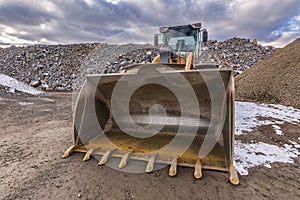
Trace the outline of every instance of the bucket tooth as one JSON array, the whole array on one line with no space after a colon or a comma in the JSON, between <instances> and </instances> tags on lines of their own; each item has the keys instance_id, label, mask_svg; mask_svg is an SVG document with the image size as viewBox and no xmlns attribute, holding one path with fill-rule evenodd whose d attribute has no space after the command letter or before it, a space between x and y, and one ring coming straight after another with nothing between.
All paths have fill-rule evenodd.
<instances>
[{"instance_id":1,"label":"bucket tooth","mask_svg":"<svg viewBox=\"0 0 300 200\"><path fill-rule=\"evenodd\" d=\"M169 176L175 176L177 173L177 160L179 157L180 156L175 156L177 157L174 157L171 163L171 165L169 171Z\"/></svg>"},{"instance_id":2,"label":"bucket tooth","mask_svg":"<svg viewBox=\"0 0 300 200\"><path fill-rule=\"evenodd\" d=\"M98 148L93 148L89 150L88 150L83 159L83 161L86 161L90 159L92 155L95 151L100 149L100 147L96 147Z\"/></svg>"},{"instance_id":3,"label":"bucket tooth","mask_svg":"<svg viewBox=\"0 0 300 200\"><path fill-rule=\"evenodd\" d=\"M195 167L194 176L196 179L200 179L202 176L202 168L200 160L200 158L198 158L195 164Z\"/></svg>"},{"instance_id":4,"label":"bucket tooth","mask_svg":"<svg viewBox=\"0 0 300 200\"><path fill-rule=\"evenodd\" d=\"M230 168L229 172L230 174L230 181L233 185L237 185L239 184L239 180L238 176L237 171L234 165L231 165Z\"/></svg>"},{"instance_id":5,"label":"bucket tooth","mask_svg":"<svg viewBox=\"0 0 300 200\"><path fill-rule=\"evenodd\" d=\"M152 172L154 168L154 166L155 160L158 154L155 154L151 156L147 164L146 170L144 170L148 173Z\"/></svg>"},{"instance_id":6,"label":"bucket tooth","mask_svg":"<svg viewBox=\"0 0 300 200\"><path fill-rule=\"evenodd\" d=\"M113 149L113 150L106 151L99 162L98 161L98 165L104 165L106 163L110 156L112 152L116 150L117 149Z\"/></svg>"},{"instance_id":7,"label":"bucket tooth","mask_svg":"<svg viewBox=\"0 0 300 200\"><path fill-rule=\"evenodd\" d=\"M133 152L129 152L125 154L124 154L120 162L118 167L120 168L124 168L126 165L129 158L132 153Z\"/></svg>"},{"instance_id":8,"label":"bucket tooth","mask_svg":"<svg viewBox=\"0 0 300 200\"><path fill-rule=\"evenodd\" d=\"M83 161L86 161L90 159L91 157L91 156L96 149L91 149L89 150L88 150L83 159Z\"/></svg>"},{"instance_id":9,"label":"bucket tooth","mask_svg":"<svg viewBox=\"0 0 300 200\"><path fill-rule=\"evenodd\" d=\"M72 154L75 150L77 147L76 145L73 145L69 147L64 153L62 157L62 158L66 158Z\"/></svg>"}]
</instances>

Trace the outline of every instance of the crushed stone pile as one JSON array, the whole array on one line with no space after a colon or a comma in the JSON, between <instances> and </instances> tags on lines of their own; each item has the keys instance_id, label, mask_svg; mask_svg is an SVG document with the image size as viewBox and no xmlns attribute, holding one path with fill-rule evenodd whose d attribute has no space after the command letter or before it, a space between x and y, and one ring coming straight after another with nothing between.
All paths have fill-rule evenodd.
<instances>
[{"instance_id":1,"label":"crushed stone pile","mask_svg":"<svg viewBox=\"0 0 300 200\"><path fill-rule=\"evenodd\" d=\"M87 57L80 67L78 71L78 77L74 83L73 86L74 89L79 89L83 82L86 75L93 74L118 73L125 67L130 65L151 63L155 57L159 54L159 49L147 44L135 44L115 45L111 45L103 44L105 45L99 46L92 51Z\"/></svg>"},{"instance_id":2,"label":"crushed stone pile","mask_svg":"<svg viewBox=\"0 0 300 200\"><path fill-rule=\"evenodd\" d=\"M269 57L274 51L274 47L270 46L263 46L255 42L251 42L250 39L238 38L234 37L234 38L229 39L222 42L218 42L217 40L209 41L207 42L206 47L208 48L205 52L200 61L203 62L213 63L219 65L220 68L229 68L233 70L236 75L241 73L248 69L252 66L265 58Z\"/></svg>"},{"instance_id":3,"label":"crushed stone pile","mask_svg":"<svg viewBox=\"0 0 300 200\"><path fill-rule=\"evenodd\" d=\"M112 73L119 72L123 67L134 64L149 63L158 55L159 49L148 44L140 45L136 44L114 45L95 43L89 44L51 45L38 45L23 47L12 46L8 48L0 48L0 73L7 75L31 86L44 90L70 90L79 89L84 79L87 74L104 73ZM212 41L207 42L207 49L201 58L200 62L208 62L217 64L222 68L232 68L237 74L241 73L256 63L272 54L274 49L273 47L264 47L253 42L248 39L232 38L222 42Z\"/></svg>"},{"instance_id":4,"label":"crushed stone pile","mask_svg":"<svg viewBox=\"0 0 300 200\"><path fill-rule=\"evenodd\" d=\"M78 68L86 57L98 44L76 44L72 45L38 45L22 47L10 46L12 47L0 49L0 72L32 86L44 89L55 90L62 88L68 90L72 88L72 82L76 77Z\"/></svg>"},{"instance_id":5,"label":"crushed stone pile","mask_svg":"<svg viewBox=\"0 0 300 200\"><path fill-rule=\"evenodd\" d=\"M236 99L246 101L256 101L268 103L277 103L292 106L300 109L300 81L299 77L300 73L300 38L299 38L293 42L282 49L277 50L274 54L255 65L243 73L235 77L236 87Z\"/></svg>"},{"instance_id":6,"label":"crushed stone pile","mask_svg":"<svg viewBox=\"0 0 300 200\"><path fill-rule=\"evenodd\" d=\"M78 89L78 79L82 84L82 80L86 74L103 73L110 73L117 72L124 66L139 63L149 63L158 54L158 49L153 48L151 45L137 45L133 44L123 45L112 45L96 43L90 44L51 45L38 45L23 47L12 46L8 48L0 48L0 72L32 86L45 90L69 90Z\"/></svg>"}]
</instances>

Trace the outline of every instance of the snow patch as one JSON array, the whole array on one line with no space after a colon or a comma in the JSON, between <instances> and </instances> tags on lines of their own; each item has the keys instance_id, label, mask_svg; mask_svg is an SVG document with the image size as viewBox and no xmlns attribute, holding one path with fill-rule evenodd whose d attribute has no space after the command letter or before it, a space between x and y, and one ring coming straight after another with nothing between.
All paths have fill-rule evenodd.
<instances>
[{"instance_id":1,"label":"snow patch","mask_svg":"<svg viewBox=\"0 0 300 200\"><path fill-rule=\"evenodd\" d=\"M9 88L9 92L11 93L15 93L15 88Z\"/></svg>"},{"instance_id":2,"label":"snow patch","mask_svg":"<svg viewBox=\"0 0 300 200\"><path fill-rule=\"evenodd\" d=\"M267 168L271 168L271 166L272 165L268 164L263 165Z\"/></svg>"},{"instance_id":3,"label":"snow patch","mask_svg":"<svg viewBox=\"0 0 300 200\"><path fill-rule=\"evenodd\" d=\"M284 135L283 131L282 131L280 126L276 125L272 125L273 128L276 134L280 135Z\"/></svg>"},{"instance_id":4,"label":"snow patch","mask_svg":"<svg viewBox=\"0 0 300 200\"><path fill-rule=\"evenodd\" d=\"M279 125L285 122L295 124L299 126L300 122L300 110L295 108L281 105L269 104L261 104L249 102L236 102L236 118L235 125L236 123L235 134L238 135L245 135L263 125L271 125L277 135L283 136L284 133ZM297 158L300 154L298 150L300 146L297 142L289 140L290 144L284 144L281 147L261 142L253 143L253 141L249 144L243 143L239 140L235 142L235 153L234 157L236 166L238 171L241 175L248 175L248 169L253 167L262 165L268 168L272 168L270 164L276 162L289 163L293 163L293 158ZM299 136L297 140L300 140Z\"/></svg>"},{"instance_id":5,"label":"snow patch","mask_svg":"<svg viewBox=\"0 0 300 200\"><path fill-rule=\"evenodd\" d=\"M8 101L12 102L16 100L13 99L5 98L0 97L0 102L4 103Z\"/></svg>"},{"instance_id":6,"label":"snow patch","mask_svg":"<svg viewBox=\"0 0 300 200\"><path fill-rule=\"evenodd\" d=\"M0 97L0 101L5 101L9 99L3 98Z\"/></svg>"},{"instance_id":7,"label":"snow patch","mask_svg":"<svg viewBox=\"0 0 300 200\"><path fill-rule=\"evenodd\" d=\"M29 102L18 102L19 105L25 106L29 105L33 105L35 103Z\"/></svg>"},{"instance_id":8,"label":"snow patch","mask_svg":"<svg viewBox=\"0 0 300 200\"><path fill-rule=\"evenodd\" d=\"M43 92L32 87L17 80L6 75L2 74L0 74L0 85L11 88L9 90L9 91L14 93L15 90L26 93L33 95L39 95L43 94Z\"/></svg>"},{"instance_id":9,"label":"snow patch","mask_svg":"<svg viewBox=\"0 0 300 200\"><path fill-rule=\"evenodd\" d=\"M300 121L300 110L295 108L281 105L271 104L260 104L249 102L236 102L236 111L235 120L236 118L235 125L235 135L241 135L254 130L259 126L266 125L270 125L283 124L284 122L288 122L294 124L299 125ZM276 126L276 133L280 133L281 130L279 126ZM259 119L259 117L271 118L273 119Z\"/></svg>"},{"instance_id":10,"label":"snow patch","mask_svg":"<svg viewBox=\"0 0 300 200\"><path fill-rule=\"evenodd\" d=\"M297 142L289 140L290 143L293 144L294 147L296 148L300 148L300 144L297 143Z\"/></svg>"},{"instance_id":11,"label":"snow patch","mask_svg":"<svg viewBox=\"0 0 300 200\"><path fill-rule=\"evenodd\" d=\"M51 102L54 103L55 101L55 100L48 98L41 98L39 99L43 100L47 102Z\"/></svg>"},{"instance_id":12,"label":"snow patch","mask_svg":"<svg viewBox=\"0 0 300 200\"><path fill-rule=\"evenodd\" d=\"M297 149L290 146L286 144L282 147L280 147L261 142L248 144L243 143L240 141L235 141L235 153L234 158L236 167L240 175L248 175L248 169L256 166L263 165L267 167L271 167L271 163L279 162L284 163L294 163L292 158L297 158L300 154L300 153Z\"/></svg>"}]
</instances>

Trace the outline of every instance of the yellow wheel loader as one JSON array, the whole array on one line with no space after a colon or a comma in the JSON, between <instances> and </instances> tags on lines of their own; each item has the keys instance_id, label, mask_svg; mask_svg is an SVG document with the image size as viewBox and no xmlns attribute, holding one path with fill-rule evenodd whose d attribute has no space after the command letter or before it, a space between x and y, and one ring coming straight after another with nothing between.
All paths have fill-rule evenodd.
<instances>
[{"instance_id":1,"label":"yellow wheel loader","mask_svg":"<svg viewBox=\"0 0 300 200\"><path fill-rule=\"evenodd\" d=\"M73 130L74 142L64 153L63 158L67 157L74 152L81 152L85 153L83 160L88 160L92 156L99 160L98 165L107 165L113 168L135 173L148 172L169 166L169 176L176 176L178 166L194 167L194 178L202 178L202 169L209 169L229 172L231 184L237 185L239 181L236 169L233 164L234 142L234 83L232 71L227 69L220 69L212 64L199 63L199 59L202 53L201 46L207 42L207 31L201 28L201 23L177 26L161 27L162 43L159 54L151 64L132 65L124 68L121 73L88 75L78 95L74 116ZM157 43L158 33L154 38Z\"/></svg>"}]
</instances>

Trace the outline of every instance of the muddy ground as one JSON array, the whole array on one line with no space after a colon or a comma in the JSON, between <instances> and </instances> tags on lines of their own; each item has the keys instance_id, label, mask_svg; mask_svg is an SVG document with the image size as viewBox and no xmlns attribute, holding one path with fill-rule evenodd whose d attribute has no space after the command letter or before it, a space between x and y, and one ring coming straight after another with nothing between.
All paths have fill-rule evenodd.
<instances>
[{"instance_id":1,"label":"muddy ground","mask_svg":"<svg viewBox=\"0 0 300 200\"><path fill-rule=\"evenodd\" d=\"M0 188L0 199L106 199L217 199L300 199L300 160L295 158L295 164L285 164L281 163L271 164L271 169L262 166L250 169L248 176L240 176L240 185L234 186L229 183L227 173L204 170L202 179L198 180L193 178L193 169L179 167L177 177L169 177L167 168L148 174L132 174L120 172L105 166L101 167L97 166L97 160L93 158L87 162L82 162L83 154L75 154L65 160L60 158L66 148L72 144L72 116L71 109L72 97L71 93L48 93L42 97L34 97L0 92L0 177L1 181ZM296 137L295 132L299 127L289 124L285 124L285 133L286 140ZM261 131L264 135L269 134L268 128L264 127L249 135L249 139ZM247 137L242 139L247 142ZM257 138L263 140L265 138Z\"/></svg>"}]
</instances>

